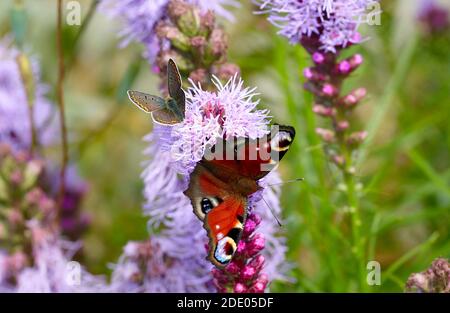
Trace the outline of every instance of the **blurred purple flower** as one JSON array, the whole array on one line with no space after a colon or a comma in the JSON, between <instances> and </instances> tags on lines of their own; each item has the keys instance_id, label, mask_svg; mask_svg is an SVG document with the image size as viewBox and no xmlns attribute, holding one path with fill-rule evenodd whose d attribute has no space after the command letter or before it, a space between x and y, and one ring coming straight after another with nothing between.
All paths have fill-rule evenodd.
<instances>
[{"instance_id":1,"label":"blurred purple flower","mask_svg":"<svg viewBox=\"0 0 450 313\"><path fill-rule=\"evenodd\" d=\"M20 52L11 46L11 40L7 37L0 39L0 141L7 142L17 148L28 148L31 144L31 134L29 118L29 110L27 97L25 87L22 81L17 59ZM32 60L33 75L35 90L33 105L35 126L36 127L40 144L47 145L53 143L58 137L58 130L55 118L53 118L54 109L52 105L45 96L48 90L47 86L40 82L40 72L39 65L36 60Z\"/></svg>"},{"instance_id":2,"label":"blurred purple flower","mask_svg":"<svg viewBox=\"0 0 450 313\"><path fill-rule=\"evenodd\" d=\"M17 284L17 292L35 293L74 292L98 292L106 290L106 285L101 277L97 277L90 274L83 269L80 264L71 261L72 257L79 248L78 243L63 241L58 239L52 234L41 228L38 223L32 221L28 224L32 234L34 266L26 268L19 274Z\"/></svg>"},{"instance_id":3,"label":"blurred purple flower","mask_svg":"<svg viewBox=\"0 0 450 313\"><path fill-rule=\"evenodd\" d=\"M160 45L155 30L156 25L166 17L167 13L167 6L171 0L102 0L98 9L114 19L118 18L125 24L119 35L122 39L121 46L123 47L134 41L144 44L146 50L145 55L152 65L160 49ZM188 0L185 2L196 5L203 10L213 10L219 15L231 20L233 19L232 14L225 8L228 6L238 6L239 2L235 0Z\"/></svg>"},{"instance_id":4,"label":"blurred purple flower","mask_svg":"<svg viewBox=\"0 0 450 313\"><path fill-rule=\"evenodd\" d=\"M288 38L291 43L295 44L299 43L306 38L319 38L321 45L321 49L325 51L336 52L336 47L345 47L350 44L360 42L361 37L357 30L359 25L365 22L364 15L367 9L378 2L377 0L305 0L301 1L295 0L254 0L260 7L260 13L269 13L269 21L280 29L279 34Z\"/></svg>"},{"instance_id":5,"label":"blurred purple flower","mask_svg":"<svg viewBox=\"0 0 450 313\"><path fill-rule=\"evenodd\" d=\"M426 25L428 32L432 34L439 33L443 32L449 29L450 25L449 14L449 10L442 6L435 0L422 0L420 5L419 14L419 19Z\"/></svg>"},{"instance_id":6,"label":"blurred purple flower","mask_svg":"<svg viewBox=\"0 0 450 313\"><path fill-rule=\"evenodd\" d=\"M201 258L188 256L184 257L171 255L174 251L172 241L170 237L154 235L148 241L142 242L130 242L125 246L123 254L118 263L114 268L111 285L111 290L115 292L176 292L180 293L189 292L207 292L212 291L208 268Z\"/></svg>"},{"instance_id":7,"label":"blurred purple flower","mask_svg":"<svg viewBox=\"0 0 450 313\"><path fill-rule=\"evenodd\" d=\"M83 211L82 204L88 190L88 183L81 178L75 164L70 164L66 170L66 177L65 191L60 208L60 224L62 235L73 241L80 239L82 235L87 229L91 222L91 218L89 214ZM47 184L51 190L52 195L57 196L59 191L60 181L60 173L58 167L54 166L46 173Z\"/></svg>"},{"instance_id":8,"label":"blurred purple flower","mask_svg":"<svg viewBox=\"0 0 450 313\"><path fill-rule=\"evenodd\" d=\"M405 290L407 292L414 293L412 292L421 293L450 293L450 264L448 259L442 258L436 258L433 262L429 268L423 272L411 274L406 283Z\"/></svg>"}]
</instances>

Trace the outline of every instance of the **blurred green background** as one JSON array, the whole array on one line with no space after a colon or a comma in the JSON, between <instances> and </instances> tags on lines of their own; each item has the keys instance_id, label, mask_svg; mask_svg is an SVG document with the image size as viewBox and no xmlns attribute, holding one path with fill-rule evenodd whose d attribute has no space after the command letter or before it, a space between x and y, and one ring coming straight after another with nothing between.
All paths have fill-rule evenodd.
<instances>
[{"instance_id":1,"label":"blurred green background","mask_svg":"<svg viewBox=\"0 0 450 313\"><path fill-rule=\"evenodd\" d=\"M368 130L375 139L359 151L365 158L357 165L357 174L362 184L361 214L364 243L370 260L380 261L382 272L382 286L358 285L348 234L341 227L341 222L348 214L340 187L340 175L327 160L321 142L314 129L322 123L311 111L312 97L302 90L302 70L311 63L302 47L289 45L263 17L253 15L250 3L236 10L237 22L233 24L222 21L229 33L229 60L239 65L247 85L257 86L262 98L262 107L270 109L275 121L295 126L298 134L295 145L282 163L280 169L284 180L305 177L305 183L283 185L284 232L288 239L288 260L294 263L293 276L297 282L273 284L272 290L301 292L320 291L344 292L349 291L402 291L407 277L413 272L422 271L438 256L450 257L450 156L450 79L450 32L431 36L417 20L418 1L402 0L381 1L383 11L381 26L365 27L361 32L371 39L359 46L349 49L346 53L360 52L365 58L364 65L347 80L345 90L366 86L369 97L357 110L353 121L359 128ZM90 189L83 208L93 216L92 225L84 237L85 245L84 261L90 271L97 273L109 273L108 264L116 261L124 244L130 240L141 240L147 238L146 221L141 212L143 183L140 179L145 146L142 137L151 131L152 124L148 116L131 106L124 93L124 87L131 84L134 89L157 93L158 80L141 56L143 48L135 43L124 49L117 48L120 23L108 19L97 12L87 19L93 1L81 0L82 21L90 20L79 38L80 26L64 26L64 47L68 65L65 84L65 95L70 136L70 159L79 166L82 177L89 182ZM51 86L50 97L54 100L57 69L56 44L56 0L24 1L28 24L25 40L25 49L41 61L43 80ZM7 0L0 3L0 37L11 32L10 13L16 1ZM59 150L54 148L46 152L58 159Z\"/></svg>"}]
</instances>

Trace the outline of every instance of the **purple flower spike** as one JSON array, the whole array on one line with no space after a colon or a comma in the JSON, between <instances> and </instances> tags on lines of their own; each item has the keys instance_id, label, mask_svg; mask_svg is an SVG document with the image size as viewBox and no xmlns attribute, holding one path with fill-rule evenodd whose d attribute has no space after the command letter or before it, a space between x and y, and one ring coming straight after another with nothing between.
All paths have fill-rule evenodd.
<instances>
[{"instance_id":1,"label":"purple flower spike","mask_svg":"<svg viewBox=\"0 0 450 313\"><path fill-rule=\"evenodd\" d=\"M12 42L9 37L0 39L0 142L8 143L17 150L25 149L29 149L32 141L30 120L29 117L29 106L26 87L22 79L17 59L21 55L19 51L12 47ZM48 87L41 82L39 64L36 59L31 58L32 73L30 78L35 86L32 97L33 101L34 125L36 130L42 130L37 135L37 139L41 145L49 145L55 142L58 137L59 131L57 120L52 118L54 107L46 97Z\"/></svg>"},{"instance_id":2,"label":"purple flower spike","mask_svg":"<svg viewBox=\"0 0 450 313\"><path fill-rule=\"evenodd\" d=\"M303 42L311 38L317 39L321 50L334 53L339 49L361 41L361 36L358 32L358 26L365 21L364 13L378 1L374 0L305 0L301 1L297 0L254 0L260 7L260 13L268 13L270 22L280 29L279 34L288 38L292 44ZM318 56L314 60L318 65L324 61Z\"/></svg>"},{"instance_id":3,"label":"purple flower spike","mask_svg":"<svg viewBox=\"0 0 450 313\"><path fill-rule=\"evenodd\" d=\"M124 28L118 33L122 40L120 46L125 47L131 42L135 41L143 44L146 48L145 57L153 64L160 49L160 44L155 29L158 23L166 19L168 14L167 10L170 0L102 0L99 6L99 10L107 15L112 19L118 19L123 22ZM204 12L211 10L228 19L233 21L233 15L226 8L239 6L239 2L235 0L186 0L185 3L196 5Z\"/></svg>"}]
</instances>

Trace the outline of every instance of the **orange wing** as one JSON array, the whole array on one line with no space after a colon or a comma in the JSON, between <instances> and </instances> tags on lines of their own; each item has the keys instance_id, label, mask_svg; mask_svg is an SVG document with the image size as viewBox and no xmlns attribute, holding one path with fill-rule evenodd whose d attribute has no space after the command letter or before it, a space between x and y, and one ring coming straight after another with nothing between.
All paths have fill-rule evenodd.
<instances>
[{"instance_id":1,"label":"orange wing","mask_svg":"<svg viewBox=\"0 0 450 313\"><path fill-rule=\"evenodd\" d=\"M218 179L208 170L199 164L191 175L190 183L188 189L184 192L190 199L195 213L199 219L203 221L204 228L207 230L209 238L209 255L208 259L217 267L221 268L227 265L231 261L240 240L247 213L247 202L244 197L228 192L226 184Z\"/></svg>"}]
</instances>

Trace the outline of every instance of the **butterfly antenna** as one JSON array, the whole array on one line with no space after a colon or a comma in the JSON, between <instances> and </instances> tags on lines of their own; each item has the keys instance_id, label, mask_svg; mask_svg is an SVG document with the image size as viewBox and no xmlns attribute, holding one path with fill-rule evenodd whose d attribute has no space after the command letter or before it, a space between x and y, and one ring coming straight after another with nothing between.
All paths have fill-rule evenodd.
<instances>
[{"instance_id":1,"label":"butterfly antenna","mask_svg":"<svg viewBox=\"0 0 450 313\"><path fill-rule=\"evenodd\" d=\"M266 186L269 187L279 185L290 183L301 181L304 181L304 178L299 178L295 179L281 182L280 183L270 184Z\"/></svg>"},{"instance_id":2,"label":"butterfly antenna","mask_svg":"<svg viewBox=\"0 0 450 313\"><path fill-rule=\"evenodd\" d=\"M277 222L280 228L281 226L282 228L282 225L279 219L276 215L274 211L267 201L266 201L264 197L262 197L263 200L269 209L273 216Z\"/></svg>"}]
</instances>

